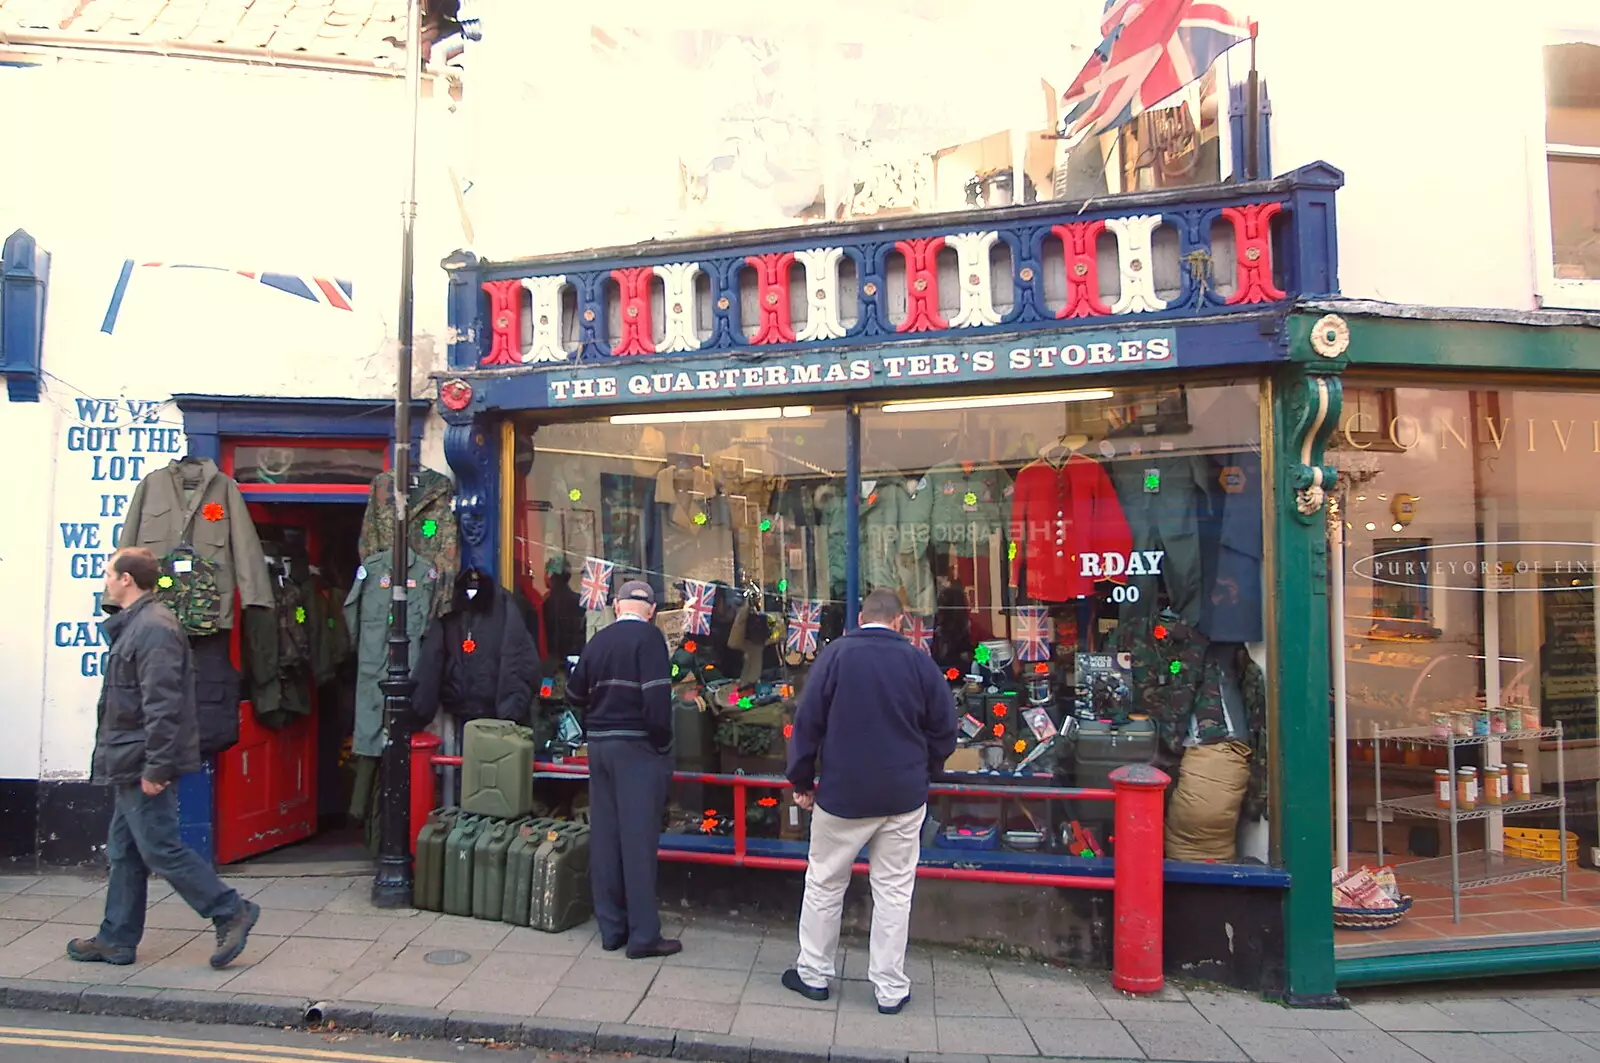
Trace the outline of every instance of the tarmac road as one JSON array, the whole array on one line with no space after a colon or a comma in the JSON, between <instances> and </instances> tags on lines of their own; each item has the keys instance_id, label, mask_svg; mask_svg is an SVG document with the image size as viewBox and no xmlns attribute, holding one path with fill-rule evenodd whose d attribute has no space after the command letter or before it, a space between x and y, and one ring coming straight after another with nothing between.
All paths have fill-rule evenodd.
<instances>
[{"instance_id":1,"label":"tarmac road","mask_svg":"<svg viewBox=\"0 0 1600 1063\"><path fill-rule=\"evenodd\" d=\"M400 1040L354 1033L315 1033L248 1027L204 1026L117 1018L0 1010L0 1062L9 1063L168 1063L183 1060L241 1063L392 1063L397 1060L456 1061L463 1063L529 1063L559 1058L541 1052L432 1041ZM595 1061L615 1057L591 1056Z\"/></svg>"}]
</instances>

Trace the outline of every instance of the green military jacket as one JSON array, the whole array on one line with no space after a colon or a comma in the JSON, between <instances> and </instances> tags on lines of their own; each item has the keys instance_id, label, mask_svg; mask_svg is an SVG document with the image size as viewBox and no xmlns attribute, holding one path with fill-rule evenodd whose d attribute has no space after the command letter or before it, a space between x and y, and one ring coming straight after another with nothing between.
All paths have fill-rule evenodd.
<instances>
[{"instance_id":1,"label":"green military jacket","mask_svg":"<svg viewBox=\"0 0 1600 1063\"><path fill-rule=\"evenodd\" d=\"M1011 482L1002 469L977 463L960 462L938 465L928 473L926 491L930 494L932 541L958 555L971 557L986 551L992 533L1005 530L1009 506L1006 489Z\"/></svg>"},{"instance_id":2,"label":"green military jacket","mask_svg":"<svg viewBox=\"0 0 1600 1063\"><path fill-rule=\"evenodd\" d=\"M345 624L355 637L357 658L356 718L351 750L358 756L381 756L383 741L383 694L378 685L387 672L387 642L392 590L392 555L386 550L367 557L359 569L344 606ZM426 557L414 556L410 563L406 617L410 661L414 669L418 659L420 642L429 619L429 611L440 573Z\"/></svg>"}]
</instances>

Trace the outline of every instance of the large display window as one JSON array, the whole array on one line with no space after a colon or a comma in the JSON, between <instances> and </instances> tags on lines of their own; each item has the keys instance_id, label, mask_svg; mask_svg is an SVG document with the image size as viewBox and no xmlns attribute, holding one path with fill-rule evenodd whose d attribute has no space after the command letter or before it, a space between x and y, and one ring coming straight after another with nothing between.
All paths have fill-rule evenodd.
<instances>
[{"instance_id":1,"label":"large display window","mask_svg":"<svg viewBox=\"0 0 1600 1063\"><path fill-rule=\"evenodd\" d=\"M1000 396L892 401L853 410L794 407L697 413L625 413L594 422L515 425L517 489L512 521L513 580L542 614L552 747L581 741L581 720L564 723L559 686L566 662L611 615L593 584L643 577L656 587L678 682L677 742L680 769L781 773L788 722L815 653L845 630L852 561L859 593L892 588L905 604L905 633L946 672L963 737L946 771L1101 788L1121 763L1154 763L1173 775L1166 842L1169 859L1226 863L1267 860L1267 708L1263 664L1263 505L1259 387L1253 381L1081 389ZM972 806L942 801L928 843L1094 856L1110 853L1109 806L1017 801ZM714 834L728 827L710 787L679 792L668 830ZM803 837L803 817L770 797L750 811L752 836ZM856 417L860 450L846 447Z\"/></svg>"},{"instance_id":2,"label":"large display window","mask_svg":"<svg viewBox=\"0 0 1600 1063\"><path fill-rule=\"evenodd\" d=\"M1519 933L1588 930L1600 925L1592 905L1600 890L1595 864L1597 788L1600 784L1595 572L1600 571L1600 518L1596 514L1594 484L1600 469L1600 429L1593 395L1565 389L1412 385L1360 380L1347 382L1344 414L1332 445L1342 490L1331 518L1336 645L1335 726L1347 739L1336 749L1336 860L1345 874L1366 869L1406 909L1381 929L1358 929L1360 916L1344 916L1337 943L1344 948ZM1341 908L1360 908L1359 889L1334 900Z\"/></svg>"}]
</instances>

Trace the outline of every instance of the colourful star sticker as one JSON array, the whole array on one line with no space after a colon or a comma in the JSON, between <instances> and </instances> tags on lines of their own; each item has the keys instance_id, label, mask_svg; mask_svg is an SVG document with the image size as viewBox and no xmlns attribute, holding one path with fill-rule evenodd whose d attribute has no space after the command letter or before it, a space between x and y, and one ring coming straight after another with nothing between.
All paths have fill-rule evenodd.
<instances>
[{"instance_id":1,"label":"colourful star sticker","mask_svg":"<svg viewBox=\"0 0 1600 1063\"><path fill-rule=\"evenodd\" d=\"M706 514L703 512L696 512L693 517L693 523L697 525L702 526L706 524L708 519Z\"/></svg>"},{"instance_id":2,"label":"colourful star sticker","mask_svg":"<svg viewBox=\"0 0 1600 1063\"><path fill-rule=\"evenodd\" d=\"M174 585L174 581L172 577L168 575L161 575L157 581L158 585L161 589L169 589Z\"/></svg>"},{"instance_id":3,"label":"colourful star sticker","mask_svg":"<svg viewBox=\"0 0 1600 1063\"><path fill-rule=\"evenodd\" d=\"M986 664L990 660L991 654L990 648L986 645L980 644L974 651L974 660L980 664Z\"/></svg>"},{"instance_id":4,"label":"colourful star sticker","mask_svg":"<svg viewBox=\"0 0 1600 1063\"><path fill-rule=\"evenodd\" d=\"M432 538L436 536L438 532L438 524L436 520L430 518L421 522L421 533L426 538Z\"/></svg>"},{"instance_id":5,"label":"colourful star sticker","mask_svg":"<svg viewBox=\"0 0 1600 1063\"><path fill-rule=\"evenodd\" d=\"M1025 752L1027 748L1026 740L1018 739L1014 744L1013 748L1014 752L1020 754Z\"/></svg>"},{"instance_id":6,"label":"colourful star sticker","mask_svg":"<svg viewBox=\"0 0 1600 1063\"><path fill-rule=\"evenodd\" d=\"M1015 561L1017 554L1017 545L1014 541L1008 544L1007 551L1008 560Z\"/></svg>"},{"instance_id":7,"label":"colourful star sticker","mask_svg":"<svg viewBox=\"0 0 1600 1063\"><path fill-rule=\"evenodd\" d=\"M1174 659L1168 666L1169 673L1175 676L1181 673L1183 667L1180 661Z\"/></svg>"},{"instance_id":8,"label":"colourful star sticker","mask_svg":"<svg viewBox=\"0 0 1600 1063\"><path fill-rule=\"evenodd\" d=\"M568 497L570 501L575 502L581 501L582 497L581 489L575 488L568 490Z\"/></svg>"},{"instance_id":9,"label":"colourful star sticker","mask_svg":"<svg viewBox=\"0 0 1600 1063\"><path fill-rule=\"evenodd\" d=\"M1148 492L1158 491L1160 487L1160 473L1157 471L1150 471L1145 474L1144 479L1144 489Z\"/></svg>"},{"instance_id":10,"label":"colourful star sticker","mask_svg":"<svg viewBox=\"0 0 1600 1063\"><path fill-rule=\"evenodd\" d=\"M203 517L209 522L220 522L225 516L225 509L220 503L212 502L204 505L201 512Z\"/></svg>"},{"instance_id":11,"label":"colourful star sticker","mask_svg":"<svg viewBox=\"0 0 1600 1063\"><path fill-rule=\"evenodd\" d=\"M302 606L297 606L295 610L295 622L298 624L304 624L306 621L306 609Z\"/></svg>"},{"instance_id":12,"label":"colourful star sticker","mask_svg":"<svg viewBox=\"0 0 1600 1063\"><path fill-rule=\"evenodd\" d=\"M976 505L978 499L976 493L970 491L964 494L963 499L964 504L969 506Z\"/></svg>"},{"instance_id":13,"label":"colourful star sticker","mask_svg":"<svg viewBox=\"0 0 1600 1063\"><path fill-rule=\"evenodd\" d=\"M475 640L469 637L462 642L462 649L465 654L473 654L477 648Z\"/></svg>"},{"instance_id":14,"label":"colourful star sticker","mask_svg":"<svg viewBox=\"0 0 1600 1063\"><path fill-rule=\"evenodd\" d=\"M787 592L789 584L787 579L779 579L777 586L778 594L783 594Z\"/></svg>"},{"instance_id":15,"label":"colourful star sticker","mask_svg":"<svg viewBox=\"0 0 1600 1063\"><path fill-rule=\"evenodd\" d=\"M764 533L771 531L773 525L771 519L763 519L759 525L759 530Z\"/></svg>"}]
</instances>

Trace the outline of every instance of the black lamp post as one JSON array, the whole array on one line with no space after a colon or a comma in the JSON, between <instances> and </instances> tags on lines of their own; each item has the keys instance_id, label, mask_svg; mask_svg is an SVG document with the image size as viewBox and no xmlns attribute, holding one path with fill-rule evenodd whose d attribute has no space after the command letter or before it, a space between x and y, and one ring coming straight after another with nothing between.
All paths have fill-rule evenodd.
<instances>
[{"instance_id":1,"label":"black lamp post","mask_svg":"<svg viewBox=\"0 0 1600 1063\"><path fill-rule=\"evenodd\" d=\"M380 774L380 841L378 867L371 894L375 905L382 908L408 907L412 903L413 875L410 848L410 743L413 695L416 685L411 677L407 609L410 555L408 498L412 471L411 432L414 319L414 244L421 75L425 51L440 39L459 33L471 40L477 37L475 24L459 21L459 0L409 0L404 54L406 91L410 111L407 183L403 203L392 476L394 488L395 524L391 569L391 596L386 677L378 683L384 695L384 738Z\"/></svg>"}]
</instances>

